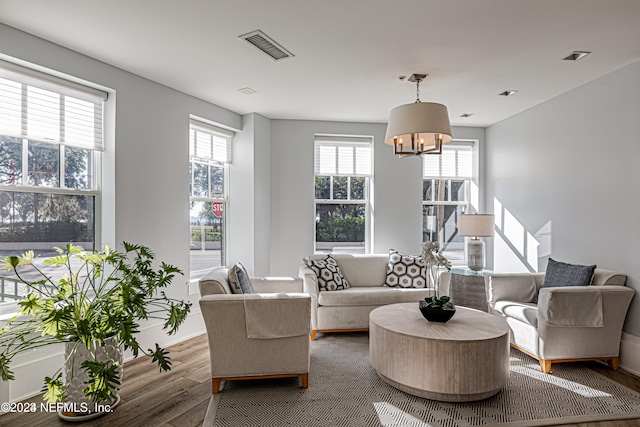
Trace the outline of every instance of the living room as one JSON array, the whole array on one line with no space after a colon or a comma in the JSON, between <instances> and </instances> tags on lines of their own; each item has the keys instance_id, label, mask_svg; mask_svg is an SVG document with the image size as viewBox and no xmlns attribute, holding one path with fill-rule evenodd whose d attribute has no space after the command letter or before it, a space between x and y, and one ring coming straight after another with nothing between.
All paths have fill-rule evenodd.
<instances>
[{"instance_id":1,"label":"living room","mask_svg":"<svg viewBox=\"0 0 640 427\"><path fill-rule=\"evenodd\" d=\"M487 240L487 268L501 272L543 272L548 258L579 264L591 264L627 274L627 286L640 291L640 270L632 246L639 233L634 214L640 208L636 194L640 173L633 163L640 155L637 139L640 132L640 54L631 41L638 39L640 10L634 1L571 3L559 6L552 2L491 2L490 6L410 2L399 13L396 5L381 5L377 13L367 10L368 3L297 6L297 18L282 24L261 22L270 7L250 3L257 11L227 34L241 61L249 61L251 67L229 67L238 77L189 87L189 67L181 64L184 74L170 67L171 57L154 56L148 48L156 37L165 51L214 56L195 68L207 68L212 62L233 62L234 57L216 56L213 41L180 45L163 42L176 18L204 29L203 16L146 14L156 3L146 2L115 12L122 20L118 32L105 23L93 34L88 11L74 10L67 22L55 5L37 4L40 10L30 19L28 9L37 7L0 0L0 56L2 60L93 85L106 92L100 237L95 242L116 247L122 240L149 245L161 259L187 272L168 289L168 295L194 303L194 308L176 335L167 337L153 321L141 333L142 341L173 345L206 332L198 308L197 284L190 279L189 222L189 118L200 118L233 132L225 264L242 262L254 276L296 276L303 257L315 252L314 141L318 134L372 137L372 214L366 243L369 253L387 253L392 248L407 253L419 254L423 235L423 172L420 158L399 159L384 141L390 108L415 100L415 85L397 77L427 72L420 99L448 105L454 140L473 142L474 162L470 202L476 212L495 214L496 236ZM391 28L402 27L403 43L382 43L380 48L398 55L383 61L382 56L362 67L348 61L362 41L322 40L336 57L318 55L315 66L341 83L327 87L299 71L295 63L310 55L304 51L332 31L318 27L327 17L338 15L336 27L359 21L358 28L377 27L377 37L384 42ZM0 402L17 401L40 391L44 371L60 363L63 353L49 350L24 360L16 382L0 382ZM448 69L418 46L436 44L449 45L453 56L461 55L447 41L446 31L462 32L478 56L491 54L495 64L488 70L474 68L474 62L486 63L482 58L469 56L467 69ZM623 370L640 375L640 301L633 299L623 331L620 362ZM259 27L297 55L286 62L274 62L237 37ZM415 7L421 20L429 22L432 12L457 11L444 22L452 26L429 30L429 35L414 41L401 21L380 22L380 15L409 20ZM297 92L327 114L310 117L294 102L267 115L262 97L278 100L283 90ZM360 104L331 103L337 93L382 107L383 113L367 116ZM506 73L498 85L485 85L482 97L474 93L474 81ZM519 41L508 40L524 26L521 21L535 19L540 31L523 33ZM113 38L113 43L86 51L81 39ZM572 64L561 59L573 50L592 50L592 54ZM543 64L535 81L528 72L530 55ZM236 91L245 86L255 86L256 94L246 96ZM217 23L216 7L199 4ZM239 99L236 104L211 101L223 96ZM476 39L494 45L488 51L474 45ZM272 88L262 75L280 77ZM65 35L52 32L55 26L72 29ZM589 61L598 61L586 73L579 68ZM157 28L158 34L135 29L137 20L144 29ZM485 104L492 104L491 118L483 117ZM507 98L497 94L506 90L520 91ZM182 80L185 86L175 87L163 82ZM302 34L309 26L315 31L306 38ZM223 5L234 14L240 6ZM277 6L290 8L292 2L280 2ZM447 91L457 94L448 103ZM460 80L447 81L449 73ZM484 31L504 24L495 32ZM461 102L467 95L474 103Z\"/></svg>"}]
</instances>

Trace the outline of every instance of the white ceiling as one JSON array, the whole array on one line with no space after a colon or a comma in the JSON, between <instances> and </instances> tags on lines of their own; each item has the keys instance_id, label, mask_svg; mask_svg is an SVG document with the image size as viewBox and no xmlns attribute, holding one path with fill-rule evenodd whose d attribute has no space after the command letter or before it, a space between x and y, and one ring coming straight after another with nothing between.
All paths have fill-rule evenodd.
<instances>
[{"instance_id":1,"label":"white ceiling","mask_svg":"<svg viewBox=\"0 0 640 427\"><path fill-rule=\"evenodd\" d=\"M386 123L391 107L415 101L415 85L398 79L399 75L430 74L421 86L421 100L447 104L453 126L487 126L640 59L640 0L627 0L209 0L0 0L0 21L118 67L242 114L255 112L270 118L377 122ZM259 28L296 56L278 63L237 37ZM575 49L594 52L576 63L560 60ZM519 92L509 98L496 95L508 88ZM245 96L237 90L251 86L257 93ZM459 118L462 113L475 113L471 118Z\"/></svg>"}]
</instances>

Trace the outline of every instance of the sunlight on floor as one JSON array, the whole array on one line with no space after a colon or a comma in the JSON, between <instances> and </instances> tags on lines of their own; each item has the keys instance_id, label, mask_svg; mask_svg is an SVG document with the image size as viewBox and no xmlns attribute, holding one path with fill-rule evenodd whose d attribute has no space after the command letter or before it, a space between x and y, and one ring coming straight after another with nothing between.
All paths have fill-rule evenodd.
<instances>
[{"instance_id":1,"label":"sunlight on floor","mask_svg":"<svg viewBox=\"0 0 640 427\"><path fill-rule=\"evenodd\" d=\"M551 374L545 374L538 369L511 365L511 372L523 375L554 385L588 398L601 397L611 397L611 394L595 389L585 385L561 378Z\"/></svg>"},{"instance_id":2,"label":"sunlight on floor","mask_svg":"<svg viewBox=\"0 0 640 427\"><path fill-rule=\"evenodd\" d=\"M383 426L395 426L431 427L431 425L405 412L391 404L386 402L375 402L373 404L380 421Z\"/></svg>"}]
</instances>

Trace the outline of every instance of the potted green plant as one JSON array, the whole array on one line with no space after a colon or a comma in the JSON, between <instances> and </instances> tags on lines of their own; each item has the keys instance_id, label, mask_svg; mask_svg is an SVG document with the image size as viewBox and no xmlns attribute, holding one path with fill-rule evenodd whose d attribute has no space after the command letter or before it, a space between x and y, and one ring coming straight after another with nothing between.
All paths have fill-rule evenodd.
<instances>
[{"instance_id":1,"label":"potted green plant","mask_svg":"<svg viewBox=\"0 0 640 427\"><path fill-rule=\"evenodd\" d=\"M64 250L56 247L58 255L44 260L44 268L39 266L32 250L20 257L12 256L3 258L2 269L9 270L31 290L18 304L20 312L0 329L0 377L4 382L15 378L10 366L15 356L23 352L55 343L65 343L65 365L51 376L44 379L44 399L48 402L72 402L73 406L64 405L61 417L91 417L101 412L96 407L109 409L119 401L122 364L122 350L130 349L135 358L141 353L152 357L162 371L171 370L171 362L167 351L155 343L155 349L143 350L137 339L140 321L158 319L164 320L163 329L169 334L174 334L190 312L191 303L168 298L162 289L168 286L176 274L183 274L178 268L164 263L154 269L155 254L147 247L123 242L124 252L115 251L106 246L102 252L87 252L81 247L69 243ZM40 280L28 280L22 278L36 273ZM64 274L50 274L58 269L63 270Z\"/></svg>"},{"instance_id":2,"label":"potted green plant","mask_svg":"<svg viewBox=\"0 0 640 427\"><path fill-rule=\"evenodd\" d=\"M422 250L422 256L426 264L427 286L432 286L435 294L419 302L419 308L424 317L429 321L442 322L446 322L452 318L455 313L455 307L451 301L449 296L439 296L439 288L440 270L445 268L448 272L451 268L451 263L442 253L438 242L429 242L423 243Z\"/></svg>"}]
</instances>

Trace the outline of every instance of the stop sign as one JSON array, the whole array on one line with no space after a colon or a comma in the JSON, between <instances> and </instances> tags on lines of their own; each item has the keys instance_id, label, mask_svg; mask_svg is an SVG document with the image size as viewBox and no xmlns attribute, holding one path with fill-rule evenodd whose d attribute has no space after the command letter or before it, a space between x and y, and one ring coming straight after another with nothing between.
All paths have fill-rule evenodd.
<instances>
[{"instance_id":1,"label":"stop sign","mask_svg":"<svg viewBox=\"0 0 640 427\"><path fill-rule=\"evenodd\" d=\"M223 216L223 202L212 202L211 209L215 217L220 218Z\"/></svg>"}]
</instances>

